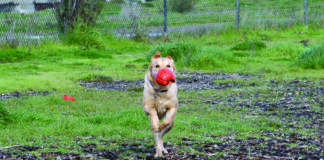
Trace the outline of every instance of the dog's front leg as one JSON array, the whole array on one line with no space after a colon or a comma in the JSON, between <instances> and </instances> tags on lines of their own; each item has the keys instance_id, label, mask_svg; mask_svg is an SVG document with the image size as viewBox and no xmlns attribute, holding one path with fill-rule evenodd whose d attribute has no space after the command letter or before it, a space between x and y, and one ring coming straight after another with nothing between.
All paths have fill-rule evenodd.
<instances>
[{"instance_id":1,"label":"dog's front leg","mask_svg":"<svg viewBox=\"0 0 324 160\"><path fill-rule=\"evenodd\" d=\"M164 135L169 132L172 128L174 124L176 112L176 108L172 108L167 111L166 116L163 122L159 124L159 132L157 132L162 149L162 151L165 155L166 154L169 152L164 148L163 141Z\"/></svg>"},{"instance_id":2,"label":"dog's front leg","mask_svg":"<svg viewBox=\"0 0 324 160\"><path fill-rule=\"evenodd\" d=\"M169 109L166 114L166 116L163 122L159 124L159 131L161 131L168 126L169 126L169 125L172 121L173 123L175 118L176 112L176 108L174 107L170 109Z\"/></svg>"},{"instance_id":3,"label":"dog's front leg","mask_svg":"<svg viewBox=\"0 0 324 160\"><path fill-rule=\"evenodd\" d=\"M162 152L163 148L163 142L161 145L160 141L161 143L160 139L161 137L158 130L159 128L159 119L157 113L155 109L152 109L150 112L150 120L151 126L154 136L155 143L156 153L154 157L157 158L157 157L161 157L163 156Z\"/></svg>"}]
</instances>

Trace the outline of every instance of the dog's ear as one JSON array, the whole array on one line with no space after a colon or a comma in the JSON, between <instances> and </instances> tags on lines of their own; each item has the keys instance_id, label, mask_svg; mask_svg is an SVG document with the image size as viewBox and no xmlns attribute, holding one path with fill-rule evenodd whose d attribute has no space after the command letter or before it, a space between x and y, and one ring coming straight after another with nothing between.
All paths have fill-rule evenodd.
<instances>
[{"instance_id":1,"label":"dog's ear","mask_svg":"<svg viewBox=\"0 0 324 160\"><path fill-rule=\"evenodd\" d=\"M174 61L171 56L167 56L166 59L167 57L170 61L171 59L173 71L175 71L175 68Z\"/></svg>"},{"instance_id":2,"label":"dog's ear","mask_svg":"<svg viewBox=\"0 0 324 160\"><path fill-rule=\"evenodd\" d=\"M162 57L161 56L161 55L160 51L156 51L158 52L151 58L154 59Z\"/></svg>"},{"instance_id":3,"label":"dog's ear","mask_svg":"<svg viewBox=\"0 0 324 160\"><path fill-rule=\"evenodd\" d=\"M152 72L152 71L153 66L151 62L149 66L149 71Z\"/></svg>"}]
</instances>

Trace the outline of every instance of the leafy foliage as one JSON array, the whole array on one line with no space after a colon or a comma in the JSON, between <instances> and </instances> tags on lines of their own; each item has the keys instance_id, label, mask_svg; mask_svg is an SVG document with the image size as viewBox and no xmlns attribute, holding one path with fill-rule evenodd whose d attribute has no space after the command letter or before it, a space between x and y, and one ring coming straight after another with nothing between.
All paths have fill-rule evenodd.
<instances>
[{"instance_id":1,"label":"leafy foliage","mask_svg":"<svg viewBox=\"0 0 324 160\"><path fill-rule=\"evenodd\" d=\"M65 42L68 44L72 44L81 46L88 49L89 48L103 49L104 47L104 45L102 40L100 37L98 31L97 33L94 29L86 28L82 27L84 26L78 26L73 32L69 32L65 37Z\"/></svg>"},{"instance_id":2,"label":"leafy foliage","mask_svg":"<svg viewBox=\"0 0 324 160\"><path fill-rule=\"evenodd\" d=\"M86 27L90 26L94 24L104 6L105 0L62 0L60 5L56 6L56 15L58 22L58 26L59 30L61 33L65 33L70 30L74 30L76 23L81 23Z\"/></svg>"},{"instance_id":3,"label":"leafy foliage","mask_svg":"<svg viewBox=\"0 0 324 160\"><path fill-rule=\"evenodd\" d=\"M169 8L173 11L181 13L191 11L194 7L197 4L198 0L169 0L168 3Z\"/></svg>"}]
</instances>

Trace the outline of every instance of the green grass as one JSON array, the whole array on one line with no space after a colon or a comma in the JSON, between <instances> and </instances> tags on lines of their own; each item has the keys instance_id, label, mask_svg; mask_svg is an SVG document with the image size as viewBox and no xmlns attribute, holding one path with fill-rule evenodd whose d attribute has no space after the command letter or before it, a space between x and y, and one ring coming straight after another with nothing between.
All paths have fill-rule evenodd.
<instances>
[{"instance_id":1,"label":"green grass","mask_svg":"<svg viewBox=\"0 0 324 160\"><path fill-rule=\"evenodd\" d=\"M300 66L304 68L321 69L323 69L324 67L324 45L320 45L322 46L315 46L306 50L300 55L296 61L296 63Z\"/></svg>"},{"instance_id":2,"label":"green grass","mask_svg":"<svg viewBox=\"0 0 324 160\"><path fill-rule=\"evenodd\" d=\"M324 74L323 69L311 69L295 66L295 60L307 49L298 40L310 38L310 47L323 43L322 35L324 30L299 27L286 30L261 30L245 32L228 32L206 35L200 37L184 36L181 40L171 37L168 43L157 40L138 42L125 39L117 39L107 35L99 37L104 48L99 48L92 46L84 48L84 44L76 43L50 43L37 46L22 46L12 49L2 46L0 69L0 94L5 93L32 89L38 91L51 91L49 96L30 96L0 101L0 146L7 146L17 144L44 146L42 152L59 149L49 149L50 145L60 146L62 152L80 152L75 141L76 137L85 137L92 136L120 141L129 139L149 137L153 145L149 122L142 109L142 93L140 87L129 90L134 92L107 91L85 88L76 83L80 80L99 81L124 80L134 80L143 79L147 68L147 58L157 50L161 50L163 55L167 53L178 58L176 63L178 71L226 72L255 74L260 77L247 80L218 80L213 83L230 83L244 85L255 83L257 88L247 86L241 89L233 88L219 90L179 91L179 107L175 126L166 137L166 141L172 141L181 145L181 137L190 137L199 141L215 141L204 135L223 135L232 134L238 138L245 138L252 135L258 136L261 131L282 129L286 132L292 132L283 128L283 124L278 120L261 115L253 117L247 114L251 111L246 108L238 110L224 104L210 105L202 102L212 96L223 97L229 95L246 95L258 93L266 93L276 95L275 91L270 92L266 87L267 83L272 79L283 80L299 78L307 78L317 81L323 80ZM240 44L246 37L264 42L267 47L257 50L233 51L233 46ZM75 96L76 102L63 101L62 98L64 94ZM306 134L313 131L306 131L297 129L293 132L301 131ZM193 51L191 56L186 55L189 51ZM32 55L29 59L27 55Z\"/></svg>"}]
</instances>

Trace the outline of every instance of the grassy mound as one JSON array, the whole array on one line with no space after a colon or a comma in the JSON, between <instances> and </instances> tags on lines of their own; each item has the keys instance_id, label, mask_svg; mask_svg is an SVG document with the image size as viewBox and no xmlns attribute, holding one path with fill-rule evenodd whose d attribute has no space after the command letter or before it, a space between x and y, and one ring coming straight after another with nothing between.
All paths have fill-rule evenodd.
<instances>
[{"instance_id":1,"label":"grassy mound","mask_svg":"<svg viewBox=\"0 0 324 160\"><path fill-rule=\"evenodd\" d=\"M321 46L315 46L304 51L296 60L297 65L300 67L307 69L319 69L324 68L324 45L319 45Z\"/></svg>"},{"instance_id":2,"label":"grassy mound","mask_svg":"<svg viewBox=\"0 0 324 160\"><path fill-rule=\"evenodd\" d=\"M246 40L242 42L237 44L233 47L232 46L232 50L239 51L243 51L256 50L260 50L264 48L266 48L266 44L261 41L253 40Z\"/></svg>"}]
</instances>

